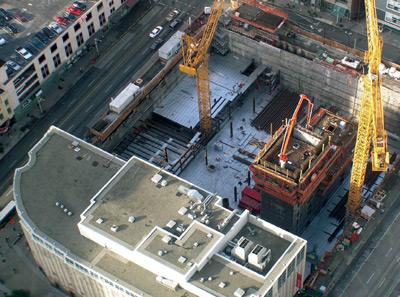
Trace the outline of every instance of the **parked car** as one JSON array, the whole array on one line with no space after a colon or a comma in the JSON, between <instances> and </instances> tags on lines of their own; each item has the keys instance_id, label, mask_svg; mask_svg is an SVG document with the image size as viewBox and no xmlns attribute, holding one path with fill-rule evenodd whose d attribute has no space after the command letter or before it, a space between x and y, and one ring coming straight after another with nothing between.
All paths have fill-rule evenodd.
<instances>
[{"instance_id":1,"label":"parked car","mask_svg":"<svg viewBox=\"0 0 400 297\"><path fill-rule=\"evenodd\" d=\"M5 43L6 45L6 40L0 35L0 46L4 45Z\"/></svg>"},{"instance_id":2,"label":"parked car","mask_svg":"<svg viewBox=\"0 0 400 297\"><path fill-rule=\"evenodd\" d=\"M66 25L68 24L68 20L66 18L62 17L57 17L55 18L55 22L57 22L57 23L62 25Z\"/></svg>"},{"instance_id":3,"label":"parked car","mask_svg":"<svg viewBox=\"0 0 400 297\"><path fill-rule=\"evenodd\" d=\"M55 32L54 32L48 28L46 27L42 29L42 31L46 36L47 34L47 37L51 39L55 37L56 36Z\"/></svg>"},{"instance_id":4,"label":"parked car","mask_svg":"<svg viewBox=\"0 0 400 297\"><path fill-rule=\"evenodd\" d=\"M163 27L161 26L157 26L157 27L153 29L151 33L149 34L150 38L155 38L163 29Z\"/></svg>"},{"instance_id":5,"label":"parked car","mask_svg":"<svg viewBox=\"0 0 400 297\"><path fill-rule=\"evenodd\" d=\"M11 77L15 75L15 73L13 69L9 67L6 68L6 75L7 73L8 77Z\"/></svg>"},{"instance_id":6,"label":"parked car","mask_svg":"<svg viewBox=\"0 0 400 297\"><path fill-rule=\"evenodd\" d=\"M0 26L1 28L5 26L7 23L7 22L4 18L4 17L0 15Z\"/></svg>"},{"instance_id":7,"label":"parked car","mask_svg":"<svg viewBox=\"0 0 400 297\"><path fill-rule=\"evenodd\" d=\"M176 20L172 21L170 25L169 26L169 27L171 30L175 30L179 25L179 23L180 25L182 21L179 19L174 19Z\"/></svg>"},{"instance_id":8,"label":"parked car","mask_svg":"<svg viewBox=\"0 0 400 297\"><path fill-rule=\"evenodd\" d=\"M73 7L77 8L83 11L85 11L87 8L86 4L79 2L78 3L77 1L73 3Z\"/></svg>"},{"instance_id":9,"label":"parked car","mask_svg":"<svg viewBox=\"0 0 400 297\"><path fill-rule=\"evenodd\" d=\"M46 44L50 41L49 39L43 32L39 31L35 34L35 38L36 36L42 43Z\"/></svg>"},{"instance_id":10,"label":"parked car","mask_svg":"<svg viewBox=\"0 0 400 297\"><path fill-rule=\"evenodd\" d=\"M10 56L10 60L14 61L18 64L20 65L24 65L25 64L25 60L20 57L19 55L13 54Z\"/></svg>"},{"instance_id":11,"label":"parked car","mask_svg":"<svg viewBox=\"0 0 400 297\"><path fill-rule=\"evenodd\" d=\"M358 60L353 59L349 57L344 57L341 61L342 64L349 67L354 69L358 69L360 65L360 61Z\"/></svg>"},{"instance_id":12,"label":"parked car","mask_svg":"<svg viewBox=\"0 0 400 297\"><path fill-rule=\"evenodd\" d=\"M175 9L174 10L173 9L167 17L166 20L167 22L171 22L179 13L179 10Z\"/></svg>"},{"instance_id":13,"label":"parked car","mask_svg":"<svg viewBox=\"0 0 400 297\"><path fill-rule=\"evenodd\" d=\"M74 21L76 18L77 17L73 14L69 12L64 12L63 15L63 17L70 21Z\"/></svg>"},{"instance_id":14,"label":"parked car","mask_svg":"<svg viewBox=\"0 0 400 297\"><path fill-rule=\"evenodd\" d=\"M7 66L11 67L13 70L18 71L21 69L21 66L19 65L15 62L11 60L7 62Z\"/></svg>"},{"instance_id":15,"label":"parked car","mask_svg":"<svg viewBox=\"0 0 400 297\"><path fill-rule=\"evenodd\" d=\"M42 49L46 46L36 38L35 38L31 40L31 42L35 47L39 49Z\"/></svg>"},{"instance_id":16,"label":"parked car","mask_svg":"<svg viewBox=\"0 0 400 297\"><path fill-rule=\"evenodd\" d=\"M68 6L67 11L73 14L78 16L81 15L82 11L79 9L75 7L69 7Z\"/></svg>"},{"instance_id":17,"label":"parked car","mask_svg":"<svg viewBox=\"0 0 400 297\"><path fill-rule=\"evenodd\" d=\"M7 26L6 24L4 28L8 33L13 34L17 34L18 32L17 28L14 26L10 24L7 24Z\"/></svg>"},{"instance_id":18,"label":"parked car","mask_svg":"<svg viewBox=\"0 0 400 297\"><path fill-rule=\"evenodd\" d=\"M49 28L56 32L57 34L61 34L64 30L55 22L52 22L49 26Z\"/></svg>"},{"instance_id":19,"label":"parked car","mask_svg":"<svg viewBox=\"0 0 400 297\"><path fill-rule=\"evenodd\" d=\"M163 43L163 39L159 38L158 39L154 41L154 42L150 47L151 50L154 51Z\"/></svg>"},{"instance_id":20,"label":"parked car","mask_svg":"<svg viewBox=\"0 0 400 297\"><path fill-rule=\"evenodd\" d=\"M36 55L40 52L37 48L30 44L26 44L25 46L27 50L33 54L34 55Z\"/></svg>"},{"instance_id":21,"label":"parked car","mask_svg":"<svg viewBox=\"0 0 400 297\"><path fill-rule=\"evenodd\" d=\"M15 13L14 16L15 19L21 22L24 22L22 23L29 21L20 13Z\"/></svg>"},{"instance_id":22,"label":"parked car","mask_svg":"<svg viewBox=\"0 0 400 297\"><path fill-rule=\"evenodd\" d=\"M18 47L17 49L16 47L16 52L22 56L25 60L28 60L32 58L34 56L24 48L22 47Z\"/></svg>"},{"instance_id":23,"label":"parked car","mask_svg":"<svg viewBox=\"0 0 400 297\"><path fill-rule=\"evenodd\" d=\"M6 11L2 8L0 8L0 15L4 17L3 18L7 21L11 21L12 19L12 18L11 14Z\"/></svg>"}]
</instances>

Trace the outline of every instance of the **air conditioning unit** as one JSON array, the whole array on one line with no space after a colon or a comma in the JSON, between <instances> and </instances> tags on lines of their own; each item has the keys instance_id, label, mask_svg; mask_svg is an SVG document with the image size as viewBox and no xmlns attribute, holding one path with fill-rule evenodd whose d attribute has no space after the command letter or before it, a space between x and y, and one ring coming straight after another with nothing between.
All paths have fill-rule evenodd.
<instances>
[{"instance_id":1,"label":"air conditioning unit","mask_svg":"<svg viewBox=\"0 0 400 297\"><path fill-rule=\"evenodd\" d=\"M257 244L254 249L250 252L248 256L248 263L262 270L264 269L269 262L271 258L271 250L264 247L258 244Z\"/></svg>"},{"instance_id":2,"label":"air conditioning unit","mask_svg":"<svg viewBox=\"0 0 400 297\"><path fill-rule=\"evenodd\" d=\"M254 242L253 242L248 239L244 237L241 237L238 242L236 246L232 249L231 255L234 257L243 261L247 261L247 258L250 252L253 248L254 246Z\"/></svg>"}]
</instances>

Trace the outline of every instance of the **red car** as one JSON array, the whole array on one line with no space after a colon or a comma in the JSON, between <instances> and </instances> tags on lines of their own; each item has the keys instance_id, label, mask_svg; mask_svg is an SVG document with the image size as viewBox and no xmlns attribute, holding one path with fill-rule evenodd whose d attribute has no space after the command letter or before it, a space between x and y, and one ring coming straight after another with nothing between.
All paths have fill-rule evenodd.
<instances>
[{"instance_id":1,"label":"red car","mask_svg":"<svg viewBox=\"0 0 400 297\"><path fill-rule=\"evenodd\" d=\"M21 22L27 22L27 19L20 13L15 13L14 16L15 19Z\"/></svg>"},{"instance_id":2,"label":"red car","mask_svg":"<svg viewBox=\"0 0 400 297\"><path fill-rule=\"evenodd\" d=\"M75 7L69 7L68 6L67 11L71 13L79 16L80 14L81 16L82 11L79 9Z\"/></svg>"},{"instance_id":3,"label":"red car","mask_svg":"<svg viewBox=\"0 0 400 297\"><path fill-rule=\"evenodd\" d=\"M62 17L56 17L55 20L56 22L63 25L67 25L68 24L68 20Z\"/></svg>"}]
</instances>

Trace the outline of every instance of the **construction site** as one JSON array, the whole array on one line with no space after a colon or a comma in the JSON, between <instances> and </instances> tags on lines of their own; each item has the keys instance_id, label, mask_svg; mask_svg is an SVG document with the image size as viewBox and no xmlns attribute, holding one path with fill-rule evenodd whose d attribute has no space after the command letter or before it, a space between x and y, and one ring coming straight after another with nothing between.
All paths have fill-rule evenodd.
<instances>
[{"instance_id":1,"label":"construction site","mask_svg":"<svg viewBox=\"0 0 400 297\"><path fill-rule=\"evenodd\" d=\"M314 257L307 260L308 286L315 289L317 284L329 290L331 279L318 284L318 276L327 277L327 267L318 263L321 258L326 264L337 251L342 252L360 235L363 226L383 204L386 192L391 186L398 162L396 146L390 144L400 126L398 94L400 90L399 84L388 76L367 84L362 67L354 68L343 62L345 55L363 60L364 53L310 33L290 22L288 14L272 6L250 0L225 2L216 0L211 11L202 13L181 32L177 33L161 47L151 64L137 74L134 80L110 104L110 109L90 128L90 142L126 161L135 156L197 185L222 197L225 208L245 210L279 227L306 239L309 247L318 246L318 251L309 251ZM370 96L379 87L381 95L376 101L380 104L365 107L364 96ZM400 67L383 59L376 64L369 63L369 72L378 71L377 67ZM369 161L370 139L374 146L373 158ZM296 32L296 38L287 38L287 32ZM352 162L364 166L352 171ZM365 138L364 143L356 137Z\"/></svg>"}]
</instances>

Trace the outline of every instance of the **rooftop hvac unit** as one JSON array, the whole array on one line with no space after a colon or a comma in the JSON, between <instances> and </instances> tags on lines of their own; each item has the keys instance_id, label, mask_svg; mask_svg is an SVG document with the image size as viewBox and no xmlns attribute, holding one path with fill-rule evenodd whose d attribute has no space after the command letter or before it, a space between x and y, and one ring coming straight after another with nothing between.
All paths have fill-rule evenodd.
<instances>
[{"instance_id":1,"label":"rooftop hvac unit","mask_svg":"<svg viewBox=\"0 0 400 297\"><path fill-rule=\"evenodd\" d=\"M245 294L245 290L244 290L241 288L237 288L234 293L234 296L237 297L243 297Z\"/></svg>"},{"instance_id":2,"label":"rooftop hvac unit","mask_svg":"<svg viewBox=\"0 0 400 297\"><path fill-rule=\"evenodd\" d=\"M112 231L114 232L118 232L119 228L117 225L113 225L111 228Z\"/></svg>"},{"instance_id":3,"label":"rooftop hvac unit","mask_svg":"<svg viewBox=\"0 0 400 297\"><path fill-rule=\"evenodd\" d=\"M248 256L248 263L262 270L264 269L269 262L271 258L271 250L264 247L258 244L257 244L253 250L252 250Z\"/></svg>"},{"instance_id":4,"label":"rooftop hvac unit","mask_svg":"<svg viewBox=\"0 0 400 297\"><path fill-rule=\"evenodd\" d=\"M244 237L241 237L238 242L236 246L233 248L231 253L234 257L243 261L247 261L247 258L250 252L253 248L254 244L253 242Z\"/></svg>"},{"instance_id":5,"label":"rooftop hvac unit","mask_svg":"<svg viewBox=\"0 0 400 297\"><path fill-rule=\"evenodd\" d=\"M162 179L162 175L161 175L157 173L151 178L151 180L152 182L158 184Z\"/></svg>"},{"instance_id":6,"label":"rooftop hvac unit","mask_svg":"<svg viewBox=\"0 0 400 297\"><path fill-rule=\"evenodd\" d=\"M190 189L182 185L181 184L178 188L178 192L182 194L187 195L187 194L189 190Z\"/></svg>"},{"instance_id":7,"label":"rooftop hvac unit","mask_svg":"<svg viewBox=\"0 0 400 297\"><path fill-rule=\"evenodd\" d=\"M199 200L200 202L203 201L204 197L204 196L200 194L197 190L194 189L190 189L187 194L188 197L190 198Z\"/></svg>"},{"instance_id":8,"label":"rooftop hvac unit","mask_svg":"<svg viewBox=\"0 0 400 297\"><path fill-rule=\"evenodd\" d=\"M179 283L175 281L168 279L165 278L161 276L157 276L156 279L157 282L174 291L176 291L179 285Z\"/></svg>"}]
</instances>

